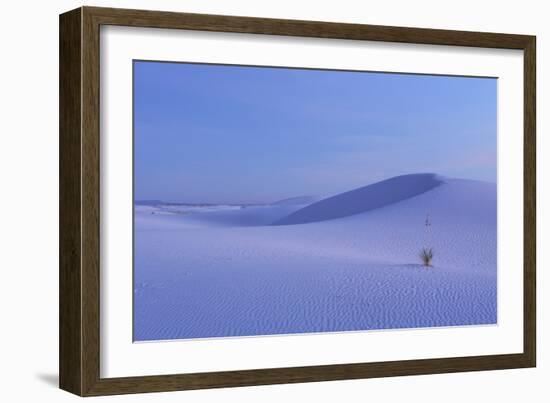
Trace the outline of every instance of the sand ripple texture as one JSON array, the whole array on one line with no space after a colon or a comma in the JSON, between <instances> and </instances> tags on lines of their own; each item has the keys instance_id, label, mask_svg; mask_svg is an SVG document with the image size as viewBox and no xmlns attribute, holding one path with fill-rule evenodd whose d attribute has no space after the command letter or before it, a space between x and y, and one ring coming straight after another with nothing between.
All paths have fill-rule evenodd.
<instances>
[{"instance_id":1,"label":"sand ripple texture","mask_svg":"<svg viewBox=\"0 0 550 403\"><path fill-rule=\"evenodd\" d=\"M338 195L331 198L328 216L323 216L323 201L312 197L296 199L313 204L276 203L264 206L199 209L188 214L159 206L135 208L134 337L137 341L366 330L492 324L497 322L496 205L496 184L458 179L415 177L409 179L422 185L417 192L411 183L407 192L395 191L399 197L388 200L386 188L382 204L372 200L377 194L364 188L341 199L343 211L353 205L352 214L333 214L339 205ZM435 254L432 268L422 267L418 254L421 247L432 247ZM364 210L356 211L365 197ZM315 216L314 222L308 218L312 210Z\"/></svg>"}]
</instances>

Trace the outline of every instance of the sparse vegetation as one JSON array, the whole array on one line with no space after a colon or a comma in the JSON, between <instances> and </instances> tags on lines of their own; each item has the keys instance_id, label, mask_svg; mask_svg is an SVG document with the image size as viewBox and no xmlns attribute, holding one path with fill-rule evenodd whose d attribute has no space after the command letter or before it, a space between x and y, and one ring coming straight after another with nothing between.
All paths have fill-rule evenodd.
<instances>
[{"instance_id":1,"label":"sparse vegetation","mask_svg":"<svg viewBox=\"0 0 550 403\"><path fill-rule=\"evenodd\" d=\"M429 267L433 266L432 265L432 260L434 255L433 250L432 248L422 248L419 255L422 261L424 266Z\"/></svg>"}]
</instances>

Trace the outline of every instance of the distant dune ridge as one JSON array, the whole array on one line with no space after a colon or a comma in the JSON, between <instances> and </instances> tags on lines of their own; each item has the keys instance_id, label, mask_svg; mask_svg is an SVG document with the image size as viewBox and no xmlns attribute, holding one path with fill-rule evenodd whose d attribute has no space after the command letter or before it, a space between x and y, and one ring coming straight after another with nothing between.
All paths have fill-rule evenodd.
<instances>
[{"instance_id":1,"label":"distant dune ridge","mask_svg":"<svg viewBox=\"0 0 550 403\"><path fill-rule=\"evenodd\" d=\"M227 205L205 206L135 205L134 215L134 307L135 311L134 336L136 341L384 329L495 324L497 316L497 184L473 180L446 178L433 174L422 173L400 176L323 199L302 196L270 204L244 207ZM424 268L418 254L423 247L434 248L433 268Z\"/></svg>"},{"instance_id":2,"label":"distant dune ridge","mask_svg":"<svg viewBox=\"0 0 550 403\"><path fill-rule=\"evenodd\" d=\"M443 183L442 178L432 173L419 173L399 176L336 195L309 205L272 224L275 225L288 225L322 221L345 217L365 212L407 199L430 190Z\"/></svg>"}]
</instances>

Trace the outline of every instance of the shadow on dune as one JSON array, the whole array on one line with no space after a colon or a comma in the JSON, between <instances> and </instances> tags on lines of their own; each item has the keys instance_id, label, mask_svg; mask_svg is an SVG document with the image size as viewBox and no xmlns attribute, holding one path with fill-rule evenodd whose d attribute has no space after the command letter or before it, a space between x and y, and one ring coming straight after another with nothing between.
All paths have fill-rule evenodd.
<instances>
[{"instance_id":1,"label":"shadow on dune","mask_svg":"<svg viewBox=\"0 0 550 403\"><path fill-rule=\"evenodd\" d=\"M430 173L422 173L398 176L324 199L301 209L275 222L271 225L289 225L316 222L340 218L362 213L398 202L426 192L444 183L438 175Z\"/></svg>"}]
</instances>

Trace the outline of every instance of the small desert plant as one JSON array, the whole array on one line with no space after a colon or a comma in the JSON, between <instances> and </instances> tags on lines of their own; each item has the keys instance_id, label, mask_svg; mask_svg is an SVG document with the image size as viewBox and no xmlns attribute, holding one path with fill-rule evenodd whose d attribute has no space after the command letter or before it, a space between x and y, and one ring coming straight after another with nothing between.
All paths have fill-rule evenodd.
<instances>
[{"instance_id":1,"label":"small desert plant","mask_svg":"<svg viewBox=\"0 0 550 403\"><path fill-rule=\"evenodd\" d=\"M422 248L419 255L422 261L424 266L429 267L433 266L432 265L431 263L434 255L433 252L432 248Z\"/></svg>"}]
</instances>

